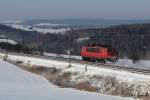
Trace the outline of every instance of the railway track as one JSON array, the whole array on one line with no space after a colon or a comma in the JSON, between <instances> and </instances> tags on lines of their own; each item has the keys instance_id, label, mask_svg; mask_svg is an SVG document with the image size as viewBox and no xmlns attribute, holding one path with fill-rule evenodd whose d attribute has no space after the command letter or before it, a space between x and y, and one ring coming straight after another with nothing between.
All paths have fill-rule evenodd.
<instances>
[{"instance_id":1,"label":"railway track","mask_svg":"<svg viewBox=\"0 0 150 100\"><path fill-rule=\"evenodd\" d=\"M77 59L75 59L71 58L71 62L74 63L79 63L84 65L89 66L97 67L110 69L120 71L124 71L133 73L146 75L150 75L150 70L139 69L131 67L117 66L119 65L111 64L107 64L96 62L90 62L84 61ZM39 58L49 60L58 60L62 62L69 62L69 58L65 58L61 57L57 56L59 57L49 56L44 56L36 55L26 54L20 53L16 53L12 52L14 53L10 53L8 54L19 56L26 56L35 58Z\"/></svg>"},{"instance_id":2,"label":"railway track","mask_svg":"<svg viewBox=\"0 0 150 100\"><path fill-rule=\"evenodd\" d=\"M121 71L125 71L138 74L150 75L150 70L137 69L135 68L130 67L126 67L114 65L108 65L106 64L105 66L101 66L99 67L103 67L116 70Z\"/></svg>"},{"instance_id":3,"label":"railway track","mask_svg":"<svg viewBox=\"0 0 150 100\"><path fill-rule=\"evenodd\" d=\"M89 66L93 66L103 68L111 69L121 71L125 71L138 74L150 75L150 70L139 69L131 67L117 66L119 65L111 64L107 64L95 62L86 62L82 63L88 66L89 64Z\"/></svg>"}]
</instances>

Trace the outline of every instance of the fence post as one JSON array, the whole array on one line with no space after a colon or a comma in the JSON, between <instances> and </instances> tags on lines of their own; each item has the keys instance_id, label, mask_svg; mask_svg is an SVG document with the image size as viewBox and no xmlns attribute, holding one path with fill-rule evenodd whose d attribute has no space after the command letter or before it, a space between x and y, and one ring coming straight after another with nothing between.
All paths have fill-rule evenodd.
<instances>
[{"instance_id":1,"label":"fence post","mask_svg":"<svg viewBox=\"0 0 150 100\"><path fill-rule=\"evenodd\" d=\"M85 71L87 72L88 71L87 66L86 64L85 66Z\"/></svg>"}]
</instances>

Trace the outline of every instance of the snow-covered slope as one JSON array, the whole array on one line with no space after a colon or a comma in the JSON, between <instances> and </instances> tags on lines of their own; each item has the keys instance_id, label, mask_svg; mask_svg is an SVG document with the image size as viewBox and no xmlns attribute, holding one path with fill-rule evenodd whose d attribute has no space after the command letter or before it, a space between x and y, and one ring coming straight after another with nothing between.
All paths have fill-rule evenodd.
<instances>
[{"instance_id":1,"label":"snow-covered slope","mask_svg":"<svg viewBox=\"0 0 150 100\"><path fill-rule=\"evenodd\" d=\"M47 33L52 33L59 34L63 34L71 29L69 28L39 28L39 24L38 27L34 26L27 25L15 24L4 24L11 27L17 29L28 31L35 31L46 34ZM41 23L40 26L42 25ZM45 24L44 23L44 25L45 25ZM46 25L47 25L47 24L46 23Z\"/></svg>"},{"instance_id":2,"label":"snow-covered slope","mask_svg":"<svg viewBox=\"0 0 150 100\"><path fill-rule=\"evenodd\" d=\"M0 43L7 43L7 42L13 45L16 45L18 43L16 41L9 39L0 39Z\"/></svg>"},{"instance_id":3,"label":"snow-covered slope","mask_svg":"<svg viewBox=\"0 0 150 100\"><path fill-rule=\"evenodd\" d=\"M0 69L1 67L0 74L0 100L132 100L131 98L113 97L115 96L99 95L99 94L80 92L75 90L69 89L61 89L48 83L48 81L41 77L24 71L20 69L15 66L1 60L0 61Z\"/></svg>"},{"instance_id":4,"label":"snow-covered slope","mask_svg":"<svg viewBox=\"0 0 150 100\"><path fill-rule=\"evenodd\" d=\"M63 25L64 26L68 24L59 24L47 23L40 23L35 25L36 26L62 26Z\"/></svg>"}]
</instances>

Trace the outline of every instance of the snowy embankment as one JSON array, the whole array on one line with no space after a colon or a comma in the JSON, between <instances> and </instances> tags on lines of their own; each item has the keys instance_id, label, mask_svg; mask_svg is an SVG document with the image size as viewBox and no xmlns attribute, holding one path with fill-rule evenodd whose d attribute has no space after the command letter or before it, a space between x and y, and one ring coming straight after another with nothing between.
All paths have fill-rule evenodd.
<instances>
[{"instance_id":1,"label":"snowy embankment","mask_svg":"<svg viewBox=\"0 0 150 100\"><path fill-rule=\"evenodd\" d=\"M80 64L76 63L72 63L72 67L71 68L67 68L68 65L70 65L66 62L62 62L55 60L51 60L39 58L37 58L29 56L25 56L11 55L11 53L8 57L8 59L15 61L22 61L26 64L30 63L31 66L37 65L38 66L50 67L54 67L58 69L66 69L65 71L83 72L84 72L84 74L98 75L111 76L109 75L113 76L117 76L117 79L131 82L150 80L150 76L138 74L128 72L120 71L109 69L102 68L100 67L96 67L93 65ZM85 71L85 67L87 66L88 71L86 73ZM2 54L0 54L0 55L4 55Z\"/></svg>"},{"instance_id":2,"label":"snowy embankment","mask_svg":"<svg viewBox=\"0 0 150 100\"><path fill-rule=\"evenodd\" d=\"M61 54L48 53L44 52L44 56L56 57L69 58L69 55ZM80 56L71 55L71 58L74 59L81 60L83 58Z\"/></svg>"},{"instance_id":3,"label":"snowy embankment","mask_svg":"<svg viewBox=\"0 0 150 100\"><path fill-rule=\"evenodd\" d=\"M52 75L48 75L49 77L46 76L47 79L49 79L49 81L54 81L55 78L55 84L70 87L74 87L78 89L84 89L82 90L89 88L90 91L98 92L101 93L114 95L129 96L139 97L140 96L150 96L150 76L146 75L132 73L123 71L119 71L110 69L107 69L99 67L95 67L95 66L76 63L72 63L72 67L67 68L68 64L69 63L52 60L48 60L39 58L23 56L10 55L9 54L8 59L17 63L18 61L23 63L23 65L25 65L31 68L35 68L41 66L39 67L48 68L48 70L50 70L55 68L56 69L47 73ZM45 72L41 75L45 74L43 75L48 74ZM52 78L48 78L51 77L54 75L54 77Z\"/></svg>"},{"instance_id":4,"label":"snowy embankment","mask_svg":"<svg viewBox=\"0 0 150 100\"><path fill-rule=\"evenodd\" d=\"M135 68L147 70L150 70L150 60L140 60L134 63L133 64L133 60L129 59L120 59L115 63L113 64L116 65L127 67ZM67 55L61 54L57 55L59 54L48 53L44 53L45 56L56 57L69 58L69 56ZM76 56L72 55L71 58L74 59L80 60L83 58L80 56Z\"/></svg>"},{"instance_id":5,"label":"snowy embankment","mask_svg":"<svg viewBox=\"0 0 150 100\"><path fill-rule=\"evenodd\" d=\"M96 94L92 93L82 92L70 89L61 89L49 83L48 81L41 77L27 72L20 69L15 66L1 60L0 61L0 69L1 67L0 74L0 100L134 100L130 98L128 98L116 97L112 96Z\"/></svg>"}]
</instances>

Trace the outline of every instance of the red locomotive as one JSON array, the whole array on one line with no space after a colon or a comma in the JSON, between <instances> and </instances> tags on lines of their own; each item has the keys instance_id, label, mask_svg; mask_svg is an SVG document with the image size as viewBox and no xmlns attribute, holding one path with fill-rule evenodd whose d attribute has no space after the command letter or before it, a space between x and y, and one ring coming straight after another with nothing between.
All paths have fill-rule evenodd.
<instances>
[{"instance_id":1,"label":"red locomotive","mask_svg":"<svg viewBox=\"0 0 150 100\"><path fill-rule=\"evenodd\" d=\"M84 46L82 47L81 52L82 59L85 61L90 61L94 62L97 61L106 63L108 61L115 62L117 60L118 52L110 46L106 45L96 44L91 44L93 45Z\"/></svg>"}]
</instances>

